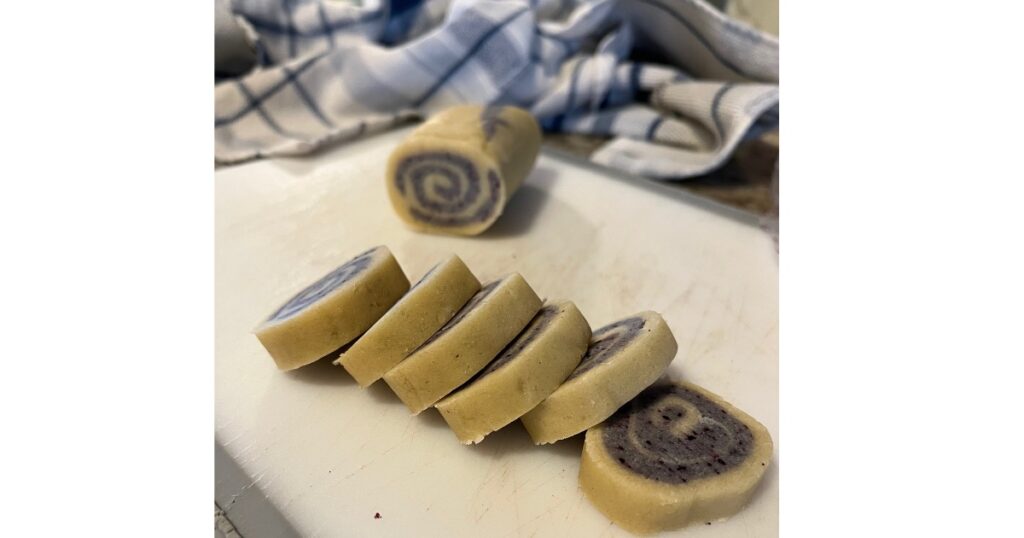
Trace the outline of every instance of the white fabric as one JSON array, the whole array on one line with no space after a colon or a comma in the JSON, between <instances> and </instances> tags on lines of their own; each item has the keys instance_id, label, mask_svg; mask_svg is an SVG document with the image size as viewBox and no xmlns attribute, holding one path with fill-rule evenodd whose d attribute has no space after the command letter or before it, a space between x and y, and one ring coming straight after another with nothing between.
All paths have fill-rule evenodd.
<instances>
[{"instance_id":1,"label":"white fabric","mask_svg":"<svg viewBox=\"0 0 1024 538\"><path fill-rule=\"evenodd\" d=\"M263 65L245 76L216 85L215 156L224 164L262 156L303 154L327 144L431 114L455 103L510 104L530 109L548 132L590 133L613 137L591 157L598 163L653 178L678 179L704 173L722 164L755 123L769 124L778 121L778 39L730 19L701 0L445 0L366 0L362 4L325 0L235 0L232 10L253 37Z\"/></svg>"}]
</instances>

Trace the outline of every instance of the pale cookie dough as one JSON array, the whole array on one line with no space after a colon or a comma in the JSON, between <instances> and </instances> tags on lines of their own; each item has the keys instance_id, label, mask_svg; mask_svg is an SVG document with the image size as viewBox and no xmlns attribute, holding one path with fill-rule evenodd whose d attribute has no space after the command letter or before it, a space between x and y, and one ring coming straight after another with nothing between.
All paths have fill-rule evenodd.
<instances>
[{"instance_id":1,"label":"pale cookie dough","mask_svg":"<svg viewBox=\"0 0 1024 538\"><path fill-rule=\"evenodd\" d=\"M486 366L529 322L543 304L536 294L519 274L515 273L502 279L487 284L450 320L419 348L384 375L384 380L415 415L421 412L461 385Z\"/></svg>"},{"instance_id":2,"label":"pale cookie dough","mask_svg":"<svg viewBox=\"0 0 1024 538\"><path fill-rule=\"evenodd\" d=\"M613 323L594 332L590 346L579 365L561 386L545 400L520 419L536 444L548 444L577 434L606 419L620 407L660 377L677 352L677 345L670 329L658 313L647 311Z\"/></svg>"},{"instance_id":3,"label":"pale cookie dough","mask_svg":"<svg viewBox=\"0 0 1024 538\"><path fill-rule=\"evenodd\" d=\"M382 317L346 351L333 363L342 365L361 387L368 387L411 353L446 323L481 288L480 283L458 256L453 255L429 271Z\"/></svg>"},{"instance_id":4,"label":"pale cookie dough","mask_svg":"<svg viewBox=\"0 0 1024 538\"><path fill-rule=\"evenodd\" d=\"M591 335L589 324L573 303L569 301L545 306L516 339L511 342L487 367L465 386L442 400L435 405L456 435L465 444L480 442L486 435L507 425L534 407L558 387L577 365L587 348Z\"/></svg>"},{"instance_id":5,"label":"pale cookie dough","mask_svg":"<svg viewBox=\"0 0 1024 538\"><path fill-rule=\"evenodd\" d=\"M440 112L418 127L390 156L386 176L387 188L394 210L413 230L462 235L476 235L490 227L501 214L507 202L533 168L541 143L541 131L535 119L525 110L509 106L483 107L479 105L459 105Z\"/></svg>"},{"instance_id":6,"label":"pale cookie dough","mask_svg":"<svg viewBox=\"0 0 1024 538\"><path fill-rule=\"evenodd\" d=\"M253 331L281 370L291 370L313 362L337 350L361 334L383 315L409 288L409 281L387 247L377 246L355 257L301 291L279 308L262 324Z\"/></svg>"},{"instance_id":7,"label":"pale cookie dough","mask_svg":"<svg viewBox=\"0 0 1024 538\"><path fill-rule=\"evenodd\" d=\"M689 383L658 383L644 391L605 422L587 431L579 476L581 488L589 500L618 526L635 533L644 534L675 529L694 522L709 522L735 514L748 502L771 461L773 446L770 435L764 426L712 393Z\"/></svg>"}]
</instances>

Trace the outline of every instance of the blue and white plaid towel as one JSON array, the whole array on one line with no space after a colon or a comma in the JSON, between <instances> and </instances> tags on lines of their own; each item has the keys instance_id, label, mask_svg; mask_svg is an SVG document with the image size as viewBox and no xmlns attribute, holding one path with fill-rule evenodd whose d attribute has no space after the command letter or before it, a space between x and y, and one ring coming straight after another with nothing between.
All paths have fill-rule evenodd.
<instances>
[{"instance_id":1,"label":"blue and white plaid towel","mask_svg":"<svg viewBox=\"0 0 1024 538\"><path fill-rule=\"evenodd\" d=\"M303 154L329 143L349 139L417 117L425 117L455 103L514 104L532 111L546 131L600 134L612 138L591 157L598 163L651 178L672 179L698 175L721 165L744 136L778 120L778 39L729 18L702 0L234 0L231 7L258 52L261 66L245 76L216 85L215 157L224 164L263 156Z\"/></svg>"}]
</instances>

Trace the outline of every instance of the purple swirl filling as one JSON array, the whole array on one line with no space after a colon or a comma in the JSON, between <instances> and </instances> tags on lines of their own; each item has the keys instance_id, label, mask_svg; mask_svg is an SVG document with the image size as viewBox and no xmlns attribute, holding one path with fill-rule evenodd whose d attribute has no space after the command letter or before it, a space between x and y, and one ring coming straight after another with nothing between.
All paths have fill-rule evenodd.
<instances>
[{"instance_id":1,"label":"purple swirl filling","mask_svg":"<svg viewBox=\"0 0 1024 538\"><path fill-rule=\"evenodd\" d=\"M332 271L294 296L269 317L267 321L274 321L288 318L303 310L364 271L370 264L374 253L379 247L375 247L360 254Z\"/></svg>"},{"instance_id":2,"label":"purple swirl filling","mask_svg":"<svg viewBox=\"0 0 1024 538\"><path fill-rule=\"evenodd\" d=\"M510 124L500 117L506 107L502 106L490 106L483 109L480 117L482 128L484 132L485 140L489 141L496 133L498 127L511 128Z\"/></svg>"},{"instance_id":3,"label":"purple swirl filling","mask_svg":"<svg viewBox=\"0 0 1024 538\"><path fill-rule=\"evenodd\" d=\"M566 380L567 382L580 376L613 357L618 352L635 339L646 322L642 317L632 317L615 322L605 326L593 333L591 343L578 366Z\"/></svg>"},{"instance_id":4,"label":"purple swirl filling","mask_svg":"<svg viewBox=\"0 0 1024 538\"><path fill-rule=\"evenodd\" d=\"M632 472L653 480L671 484L681 484L707 477L716 476L743 463L750 456L754 444L753 435L748 426L737 419L716 403L701 394L678 385L660 384L648 388L619 410L604 423L602 440L608 453L624 467ZM692 412L700 416L689 416Z\"/></svg>"},{"instance_id":5,"label":"purple swirl filling","mask_svg":"<svg viewBox=\"0 0 1024 538\"><path fill-rule=\"evenodd\" d=\"M410 214L417 220L431 225L453 227L484 222L493 216L498 209L501 186L500 178L494 170L488 170L486 178L489 190L487 197L483 199L481 179L474 164L464 157L454 153L435 151L409 156L398 165L394 180L397 190L404 196L412 196L419 207L409 206ZM443 182L436 179L428 189L427 180L432 177L441 178ZM471 212L467 213L473 206L479 206Z\"/></svg>"},{"instance_id":6,"label":"purple swirl filling","mask_svg":"<svg viewBox=\"0 0 1024 538\"><path fill-rule=\"evenodd\" d=\"M469 383L493 373L519 356L526 347L539 337L561 311L557 305L548 305L541 309L525 329L481 372Z\"/></svg>"}]
</instances>

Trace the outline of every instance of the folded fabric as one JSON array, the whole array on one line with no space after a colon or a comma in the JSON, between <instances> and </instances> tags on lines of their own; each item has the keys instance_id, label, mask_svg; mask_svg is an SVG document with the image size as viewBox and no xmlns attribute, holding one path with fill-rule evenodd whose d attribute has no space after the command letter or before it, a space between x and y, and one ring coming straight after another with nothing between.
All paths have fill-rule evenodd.
<instances>
[{"instance_id":1,"label":"folded fabric","mask_svg":"<svg viewBox=\"0 0 1024 538\"><path fill-rule=\"evenodd\" d=\"M754 125L770 126L778 121L778 39L727 17L703 0L367 0L360 3L324 0L235 0L231 8L253 43L261 65L247 75L215 85L215 159L224 164L264 156L304 154L322 146L432 114L457 103L512 104L531 110L547 131L604 135L612 139L591 156L596 163L657 179L678 179L701 174L720 166Z\"/></svg>"}]
</instances>

